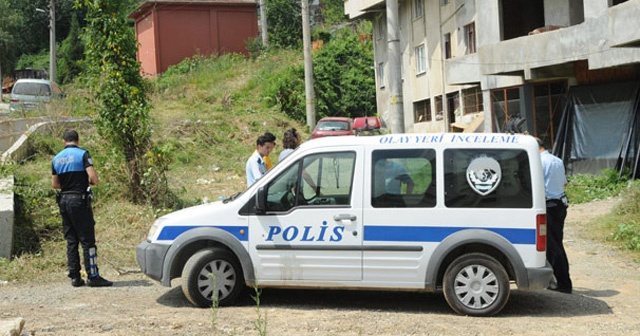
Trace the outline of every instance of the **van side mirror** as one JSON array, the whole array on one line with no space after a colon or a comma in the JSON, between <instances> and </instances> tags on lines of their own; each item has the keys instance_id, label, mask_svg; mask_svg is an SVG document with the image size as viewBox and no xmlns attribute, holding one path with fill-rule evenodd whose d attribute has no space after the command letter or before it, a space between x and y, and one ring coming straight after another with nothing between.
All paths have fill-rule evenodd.
<instances>
[{"instance_id":1,"label":"van side mirror","mask_svg":"<svg viewBox=\"0 0 640 336\"><path fill-rule=\"evenodd\" d=\"M255 198L255 206L256 214L265 214L266 210L267 199L266 195L266 191L264 187L260 187L257 192Z\"/></svg>"}]
</instances>

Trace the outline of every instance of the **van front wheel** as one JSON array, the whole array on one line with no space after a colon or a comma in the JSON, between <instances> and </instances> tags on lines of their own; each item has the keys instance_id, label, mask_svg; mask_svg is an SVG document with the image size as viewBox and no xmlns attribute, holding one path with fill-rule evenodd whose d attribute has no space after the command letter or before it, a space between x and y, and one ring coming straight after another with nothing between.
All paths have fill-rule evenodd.
<instances>
[{"instance_id":1,"label":"van front wheel","mask_svg":"<svg viewBox=\"0 0 640 336\"><path fill-rule=\"evenodd\" d=\"M500 312L504 307L509 299L510 291L509 278L503 266L494 258L488 255L480 253L472 253L457 257L448 267L443 278L443 290L446 301L455 312L462 315L479 316L491 316Z\"/></svg>"},{"instance_id":2,"label":"van front wheel","mask_svg":"<svg viewBox=\"0 0 640 336\"><path fill-rule=\"evenodd\" d=\"M189 258L183 269L182 276L182 290L186 298L194 305L205 308L211 307L216 299L218 305L223 306L233 304L244 288L244 283L242 271L238 261L232 253L226 250L217 248L212 248L199 251Z\"/></svg>"}]
</instances>

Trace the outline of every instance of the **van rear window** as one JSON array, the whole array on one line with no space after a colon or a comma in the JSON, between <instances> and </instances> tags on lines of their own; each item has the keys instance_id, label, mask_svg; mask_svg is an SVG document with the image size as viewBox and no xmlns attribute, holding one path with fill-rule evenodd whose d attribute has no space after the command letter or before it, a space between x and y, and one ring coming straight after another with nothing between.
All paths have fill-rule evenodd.
<instances>
[{"instance_id":1,"label":"van rear window","mask_svg":"<svg viewBox=\"0 0 640 336\"><path fill-rule=\"evenodd\" d=\"M49 86L45 84L39 83L19 83L14 86L12 93L19 95L43 96L51 96L51 91Z\"/></svg>"},{"instance_id":2,"label":"van rear window","mask_svg":"<svg viewBox=\"0 0 640 336\"><path fill-rule=\"evenodd\" d=\"M522 150L461 149L449 149L444 151L445 195L445 206L453 208L532 208L531 176L527 152Z\"/></svg>"}]
</instances>

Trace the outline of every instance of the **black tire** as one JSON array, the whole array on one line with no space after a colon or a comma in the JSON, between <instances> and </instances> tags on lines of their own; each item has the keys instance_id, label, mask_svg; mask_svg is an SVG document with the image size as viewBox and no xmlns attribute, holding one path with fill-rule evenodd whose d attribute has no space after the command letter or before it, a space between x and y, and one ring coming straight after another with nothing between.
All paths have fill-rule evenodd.
<instances>
[{"instance_id":1,"label":"black tire","mask_svg":"<svg viewBox=\"0 0 640 336\"><path fill-rule=\"evenodd\" d=\"M508 275L503 266L495 259L488 255L480 253L470 253L457 258L448 266L443 279L443 290L446 301L455 312L462 315L479 316L491 316L500 312L506 304L510 295L510 285Z\"/></svg>"},{"instance_id":2,"label":"black tire","mask_svg":"<svg viewBox=\"0 0 640 336\"><path fill-rule=\"evenodd\" d=\"M214 289L213 278L215 278L216 283L215 287L218 295L218 305L221 306L231 305L235 302L245 287L242 270L239 263L233 254L226 250L218 248L207 248L199 251L189 258L182 271L182 290L185 296L190 302L196 306L206 308L212 306Z\"/></svg>"}]
</instances>

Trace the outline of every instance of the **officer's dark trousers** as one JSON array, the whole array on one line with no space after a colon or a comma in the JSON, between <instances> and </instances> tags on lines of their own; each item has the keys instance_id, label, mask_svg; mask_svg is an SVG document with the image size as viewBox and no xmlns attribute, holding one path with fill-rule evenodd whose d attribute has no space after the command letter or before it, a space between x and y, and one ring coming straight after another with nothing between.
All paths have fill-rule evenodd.
<instances>
[{"instance_id":1,"label":"officer's dark trousers","mask_svg":"<svg viewBox=\"0 0 640 336\"><path fill-rule=\"evenodd\" d=\"M86 200L75 195L67 197L63 195L60 201L59 206L63 222L63 231L67 244L68 275L71 279L80 277L80 271L81 267L78 248L81 243L83 250L83 259L86 273L89 274L91 268L89 252L91 248L96 248L95 239L95 233L94 229L95 225L91 205L87 205Z\"/></svg>"},{"instance_id":2,"label":"officer's dark trousers","mask_svg":"<svg viewBox=\"0 0 640 336\"><path fill-rule=\"evenodd\" d=\"M559 200L548 200L547 205L547 259L552 266L558 285L558 289L568 291L572 291L572 283L569 274L569 265L567 256L563 244L563 235L564 223L567 213L567 207Z\"/></svg>"}]
</instances>

